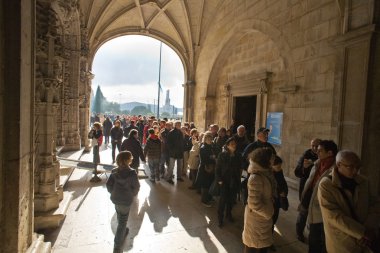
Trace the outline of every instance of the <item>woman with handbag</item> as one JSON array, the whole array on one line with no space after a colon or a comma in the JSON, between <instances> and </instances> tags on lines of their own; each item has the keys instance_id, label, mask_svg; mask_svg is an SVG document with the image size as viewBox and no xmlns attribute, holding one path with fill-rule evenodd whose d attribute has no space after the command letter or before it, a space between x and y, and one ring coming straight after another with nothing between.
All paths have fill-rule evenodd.
<instances>
[{"instance_id":1,"label":"woman with handbag","mask_svg":"<svg viewBox=\"0 0 380 253\"><path fill-rule=\"evenodd\" d=\"M234 138L229 138L226 142L224 146L223 151L219 154L216 165L216 179L218 184L220 188L220 196L218 210L218 225L222 228L223 224L224 213L226 209L226 219L233 223L234 220L232 214L232 208L235 197L239 189L240 180L241 174L241 161L240 157L236 153L236 142Z\"/></svg>"},{"instance_id":2,"label":"woman with handbag","mask_svg":"<svg viewBox=\"0 0 380 253\"><path fill-rule=\"evenodd\" d=\"M211 207L212 196L209 193L209 189L214 179L215 171L215 165L216 161L212 146L213 137L211 132L206 132L203 138L203 143L200 148L200 163L197 176L196 183L197 187L201 188L201 196L202 194L201 200L202 204L207 207Z\"/></svg>"}]
</instances>

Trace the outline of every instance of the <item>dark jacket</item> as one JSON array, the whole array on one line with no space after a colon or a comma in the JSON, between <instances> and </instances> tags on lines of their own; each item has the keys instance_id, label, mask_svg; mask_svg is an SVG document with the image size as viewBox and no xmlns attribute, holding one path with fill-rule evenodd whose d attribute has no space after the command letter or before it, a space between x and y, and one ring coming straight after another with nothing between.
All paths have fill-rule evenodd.
<instances>
[{"instance_id":1,"label":"dark jacket","mask_svg":"<svg viewBox=\"0 0 380 253\"><path fill-rule=\"evenodd\" d=\"M185 134L183 142L184 142L184 152L187 152L185 151L189 152L191 149L193 145L192 144L192 139L189 135Z\"/></svg>"},{"instance_id":2,"label":"dark jacket","mask_svg":"<svg viewBox=\"0 0 380 253\"><path fill-rule=\"evenodd\" d=\"M282 170L280 171L274 171L273 174L276 181L277 187L277 196L275 200L275 205L278 209L279 208L281 207L280 198L280 194L284 193L287 197L288 193L288 186L286 181Z\"/></svg>"},{"instance_id":3,"label":"dark jacket","mask_svg":"<svg viewBox=\"0 0 380 253\"><path fill-rule=\"evenodd\" d=\"M136 171L128 167L124 168L118 167L120 168L113 169L111 174L106 184L107 190L111 194L110 198L113 203L119 205L125 205L130 206L132 202L134 197L138 194L140 187Z\"/></svg>"},{"instance_id":4,"label":"dark jacket","mask_svg":"<svg viewBox=\"0 0 380 253\"><path fill-rule=\"evenodd\" d=\"M121 151L123 151L127 150L131 152L133 156L133 160L131 165L130 166L135 169L137 169L138 168L140 163L139 162L140 159L145 162L145 158L143 152L140 142L135 137L131 136L131 137L124 140L121 146Z\"/></svg>"},{"instance_id":5,"label":"dark jacket","mask_svg":"<svg viewBox=\"0 0 380 253\"><path fill-rule=\"evenodd\" d=\"M103 130L104 136L108 136L110 135L111 127L112 129L112 124L111 120L107 119L103 122Z\"/></svg>"},{"instance_id":6,"label":"dark jacket","mask_svg":"<svg viewBox=\"0 0 380 253\"><path fill-rule=\"evenodd\" d=\"M168 133L167 140L167 145L169 153L169 156L170 158L181 159L183 158L184 147L183 140L183 135L180 129L174 128Z\"/></svg>"},{"instance_id":7,"label":"dark jacket","mask_svg":"<svg viewBox=\"0 0 380 253\"><path fill-rule=\"evenodd\" d=\"M133 129L137 130L137 131L139 130L137 126L133 125L129 125L128 127L124 128L123 132L124 136L124 137L128 138L129 136L130 131Z\"/></svg>"},{"instance_id":8,"label":"dark jacket","mask_svg":"<svg viewBox=\"0 0 380 253\"><path fill-rule=\"evenodd\" d=\"M250 143L249 140L245 134L243 137L241 137L237 134L236 133L233 137L235 140L237 145L236 150L237 153L243 154L244 151L248 144Z\"/></svg>"},{"instance_id":9,"label":"dark jacket","mask_svg":"<svg viewBox=\"0 0 380 253\"><path fill-rule=\"evenodd\" d=\"M121 143L123 136L123 131L121 127L113 127L111 130L111 141L113 142L117 142Z\"/></svg>"},{"instance_id":10,"label":"dark jacket","mask_svg":"<svg viewBox=\"0 0 380 253\"><path fill-rule=\"evenodd\" d=\"M228 188L232 190L238 191L240 183L240 179L241 175L240 171L241 167L241 160L238 154L234 153L233 155L228 152L227 150L223 150L218 156L216 164L216 178L218 182L222 181L223 182L222 187L224 187Z\"/></svg>"},{"instance_id":11,"label":"dark jacket","mask_svg":"<svg viewBox=\"0 0 380 253\"><path fill-rule=\"evenodd\" d=\"M149 136L147 140L147 142L144 148L144 154L145 158L147 155L148 159L160 159L161 153L161 143L160 139L156 138L151 138L151 136Z\"/></svg>"},{"instance_id":12,"label":"dark jacket","mask_svg":"<svg viewBox=\"0 0 380 253\"><path fill-rule=\"evenodd\" d=\"M306 168L303 167L304 159L309 159L315 162L318 158L317 154L315 154L311 149L307 149L299 159L297 163L297 165L294 172L296 177L300 178L299 189L299 199L301 199L301 195L303 191L305 184L310 174L310 172L313 166L313 164Z\"/></svg>"},{"instance_id":13,"label":"dark jacket","mask_svg":"<svg viewBox=\"0 0 380 253\"><path fill-rule=\"evenodd\" d=\"M205 167L206 165L211 164L216 164L215 157L213 151L212 145L207 144L203 143L200 148L200 163L198 172L196 180L196 186L197 186L201 188L209 188L214 180L215 172L210 174L211 173L206 172Z\"/></svg>"},{"instance_id":14,"label":"dark jacket","mask_svg":"<svg viewBox=\"0 0 380 253\"><path fill-rule=\"evenodd\" d=\"M225 144L228 138L227 136L221 137L222 136L218 136L214 139L213 143L215 155L217 156L222 152L223 148L223 147Z\"/></svg>"},{"instance_id":15,"label":"dark jacket","mask_svg":"<svg viewBox=\"0 0 380 253\"><path fill-rule=\"evenodd\" d=\"M161 145L162 143L161 148L161 152L163 152L167 154L168 154L169 150L168 152L167 141L167 137L170 131L171 130L169 130L165 128L163 131L162 129L160 133Z\"/></svg>"}]
</instances>

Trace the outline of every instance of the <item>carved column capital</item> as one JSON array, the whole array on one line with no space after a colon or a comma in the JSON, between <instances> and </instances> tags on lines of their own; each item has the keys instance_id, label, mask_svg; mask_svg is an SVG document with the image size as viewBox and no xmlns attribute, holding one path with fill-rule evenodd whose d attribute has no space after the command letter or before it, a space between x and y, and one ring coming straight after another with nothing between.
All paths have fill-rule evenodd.
<instances>
[{"instance_id":1,"label":"carved column capital","mask_svg":"<svg viewBox=\"0 0 380 253\"><path fill-rule=\"evenodd\" d=\"M36 102L42 102L59 103L59 89L62 83L63 82L59 80L56 78L40 78L36 79L36 97L35 95Z\"/></svg>"}]
</instances>

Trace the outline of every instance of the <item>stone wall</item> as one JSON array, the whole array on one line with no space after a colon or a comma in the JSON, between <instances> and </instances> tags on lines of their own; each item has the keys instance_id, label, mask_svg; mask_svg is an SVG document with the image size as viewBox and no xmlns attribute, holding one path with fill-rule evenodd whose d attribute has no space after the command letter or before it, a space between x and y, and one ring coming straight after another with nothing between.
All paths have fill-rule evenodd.
<instances>
[{"instance_id":1,"label":"stone wall","mask_svg":"<svg viewBox=\"0 0 380 253\"><path fill-rule=\"evenodd\" d=\"M222 95L224 86L228 81L228 76L239 76L247 73L274 72L269 84L267 112L284 112L284 118L282 132L283 144L276 148L285 161L286 174L290 176L298 158L309 145L311 139L315 137L337 140L336 127L332 113L335 107L333 93L336 83L337 51L329 44L329 40L341 32L340 12L336 1L331 0L319 1L309 1L248 1L244 2L227 1L220 11L209 31L200 55L196 74L196 93L214 97L213 101L216 107L224 102ZM226 117L225 112L216 110L211 121L222 122ZM195 111L202 111L200 102L196 107ZM231 9L235 9L235 14L228 15ZM197 115L196 120L201 119L201 115ZM197 124L203 125L198 120Z\"/></svg>"}]
</instances>

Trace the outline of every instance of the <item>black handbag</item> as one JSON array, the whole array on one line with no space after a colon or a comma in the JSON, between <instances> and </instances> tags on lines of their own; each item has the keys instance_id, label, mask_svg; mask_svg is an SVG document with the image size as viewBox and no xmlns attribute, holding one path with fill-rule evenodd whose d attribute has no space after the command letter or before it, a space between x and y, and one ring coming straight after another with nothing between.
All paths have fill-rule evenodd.
<instances>
[{"instance_id":1,"label":"black handbag","mask_svg":"<svg viewBox=\"0 0 380 253\"><path fill-rule=\"evenodd\" d=\"M289 202L287 197L282 197L281 195L280 200L280 205L281 209L284 209L282 210L287 211L289 208Z\"/></svg>"}]
</instances>

